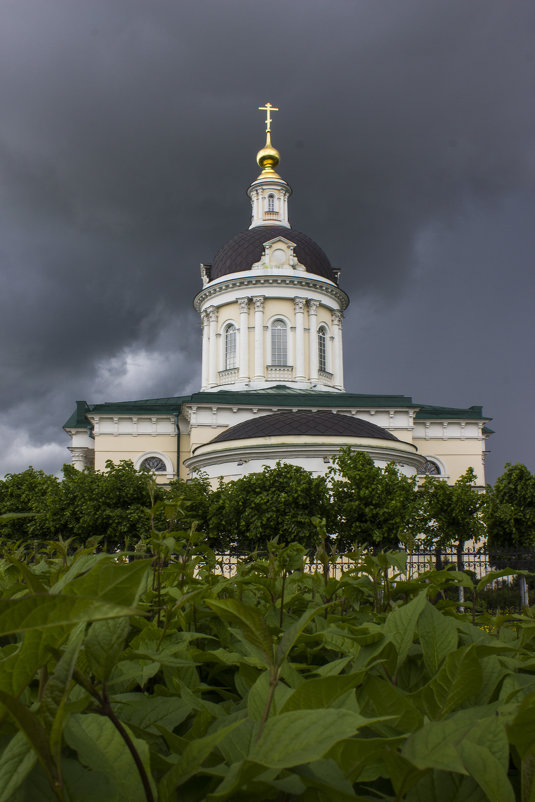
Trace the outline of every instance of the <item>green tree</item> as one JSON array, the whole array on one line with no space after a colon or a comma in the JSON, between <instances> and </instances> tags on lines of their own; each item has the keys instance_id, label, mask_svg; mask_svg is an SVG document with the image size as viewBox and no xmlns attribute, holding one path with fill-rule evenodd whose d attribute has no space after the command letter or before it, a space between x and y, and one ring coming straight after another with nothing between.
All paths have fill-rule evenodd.
<instances>
[{"instance_id":1,"label":"green tree","mask_svg":"<svg viewBox=\"0 0 535 802\"><path fill-rule=\"evenodd\" d=\"M165 498L168 503L168 515L172 528L189 529L195 523L198 530L206 533L209 529L210 512L213 501L213 493L208 476L200 474L187 481L180 479L176 479L170 482ZM173 514L173 507L177 512Z\"/></svg>"},{"instance_id":2,"label":"green tree","mask_svg":"<svg viewBox=\"0 0 535 802\"><path fill-rule=\"evenodd\" d=\"M414 527L417 519L418 499L415 486L415 479L400 474L393 463L389 463L384 469L376 465L368 454L344 448L333 461L333 465L329 472L329 479L332 501L329 519L330 530L338 535L338 550L347 550L356 544L384 549L397 547L399 543L410 542L414 535Z\"/></svg>"},{"instance_id":3,"label":"green tree","mask_svg":"<svg viewBox=\"0 0 535 802\"><path fill-rule=\"evenodd\" d=\"M129 543L133 546L141 538L150 534L152 524L150 510L153 502L163 499L165 491L155 483L149 472L136 470L131 461L121 461L117 464L108 461L104 472L89 470L80 471L69 465L64 465L60 496L57 508L49 507L48 516L60 522L65 537L76 537L85 543L89 538L100 537L106 551L124 547ZM158 524L163 530L166 526L164 516Z\"/></svg>"},{"instance_id":4,"label":"green tree","mask_svg":"<svg viewBox=\"0 0 535 802\"><path fill-rule=\"evenodd\" d=\"M13 540L34 539L41 540L51 538L60 533L57 523L49 519L46 513L48 504L54 504L61 493L60 482L56 477L30 467L24 471L16 474L7 474L4 480L0 481L0 515L11 513L32 513L31 517L19 518L4 520L0 528L0 534Z\"/></svg>"},{"instance_id":5,"label":"green tree","mask_svg":"<svg viewBox=\"0 0 535 802\"><path fill-rule=\"evenodd\" d=\"M535 477L524 464L507 464L504 472L496 481L493 487L488 486L484 511L484 516L487 527L488 546L493 550L533 548L535 544Z\"/></svg>"},{"instance_id":6,"label":"green tree","mask_svg":"<svg viewBox=\"0 0 535 802\"><path fill-rule=\"evenodd\" d=\"M427 476L420 490L424 520L423 530L426 536L426 544L440 548L453 546L462 551L466 542L473 540L477 542L484 535L484 525L481 515L481 510L484 497L476 488L476 475L471 467L452 485L434 476Z\"/></svg>"},{"instance_id":7,"label":"green tree","mask_svg":"<svg viewBox=\"0 0 535 802\"><path fill-rule=\"evenodd\" d=\"M281 544L297 542L311 550L315 547L318 535L317 518L326 518L329 502L326 483L324 477L314 477L305 469L294 465L278 462L274 468L267 467L261 472L251 474L221 486L214 493L210 513L210 530L214 546L221 548L232 548L238 551L249 551L255 549L266 549L268 542L278 539Z\"/></svg>"},{"instance_id":8,"label":"green tree","mask_svg":"<svg viewBox=\"0 0 535 802\"><path fill-rule=\"evenodd\" d=\"M153 525L150 511L153 503L165 498L165 490L154 482L153 478L147 471L136 471L131 461L122 461L118 464L108 461L104 472L88 469L80 471L69 465L64 466L62 480L31 468L19 474L9 474L0 485L0 513L33 513L30 517L18 518L4 521L0 533L12 539L31 540L46 540L60 536L65 540L74 537L85 543L89 538L100 537L105 549L112 550L129 544L134 545L140 538L148 535ZM167 528L163 510L157 523L160 529Z\"/></svg>"}]
</instances>

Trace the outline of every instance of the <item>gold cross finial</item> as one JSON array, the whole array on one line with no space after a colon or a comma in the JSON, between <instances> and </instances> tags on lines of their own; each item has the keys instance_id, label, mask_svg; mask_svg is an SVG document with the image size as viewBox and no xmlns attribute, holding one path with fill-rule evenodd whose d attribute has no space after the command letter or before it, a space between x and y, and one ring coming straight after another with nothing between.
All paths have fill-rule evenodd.
<instances>
[{"instance_id":1,"label":"gold cross finial","mask_svg":"<svg viewBox=\"0 0 535 802\"><path fill-rule=\"evenodd\" d=\"M271 133L271 112L280 110L272 106L272 103L266 102L265 106L259 108L258 106L259 110L266 110L266 133Z\"/></svg>"}]
</instances>

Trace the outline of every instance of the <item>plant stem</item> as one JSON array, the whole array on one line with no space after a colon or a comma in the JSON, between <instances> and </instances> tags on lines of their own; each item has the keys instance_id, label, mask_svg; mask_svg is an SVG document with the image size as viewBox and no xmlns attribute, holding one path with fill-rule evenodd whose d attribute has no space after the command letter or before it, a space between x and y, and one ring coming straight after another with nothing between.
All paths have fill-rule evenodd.
<instances>
[{"instance_id":1,"label":"plant stem","mask_svg":"<svg viewBox=\"0 0 535 802\"><path fill-rule=\"evenodd\" d=\"M283 622L283 610L284 602L285 586L287 573L284 569L282 576L281 596L280 601L280 609L279 628L283 629L282 628Z\"/></svg>"},{"instance_id":2,"label":"plant stem","mask_svg":"<svg viewBox=\"0 0 535 802\"><path fill-rule=\"evenodd\" d=\"M104 703L102 707L102 711L112 722L123 739L132 756L138 770L144 789L147 802L155 802L155 798L153 794L149 779L140 756L129 734L122 723L117 717L112 708L107 695L105 688L103 688L103 699Z\"/></svg>"},{"instance_id":3,"label":"plant stem","mask_svg":"<svg viewBox=\"0 0 535 802\"><path fill-rule=\"evenodd\" d=\"M270 684L268 696L266 704L260 725L258 734L257 741L259 740L261 736L266 722L269 715L270 708L272 703L274 694L278 681L278 672L273 673L273 669L270 672Z\"/></svg>"},{"instance_id":4,"label":"plant stem","mask_svg":"<svg viewBox=\"0 0 535 802\"><path fill-rule=\"evenodd\" d=\"M75 669L73 676L76 682L82 686L89 694L98 701L99 705L96 712L109 718L123 739L136 765L144 789L147 802L156 802L155 798L153 794L149 779L140 756L129 734L122 723L117 717L112 708L105 685L103 684L102 695L87 677L85 677L79 670Z\"/></svg>"}]
</instances>

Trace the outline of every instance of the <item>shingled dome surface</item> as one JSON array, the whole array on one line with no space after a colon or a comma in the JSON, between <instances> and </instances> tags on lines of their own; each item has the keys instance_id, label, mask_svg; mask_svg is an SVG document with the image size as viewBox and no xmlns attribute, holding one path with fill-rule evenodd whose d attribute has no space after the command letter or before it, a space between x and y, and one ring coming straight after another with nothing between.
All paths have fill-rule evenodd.
<instances>
[{"instance_id":1,"label":"shingled dome surface","mask_svg":"<svg viewBox=\"0 0 535 802\"><path fill-rule=\"evenodd\" d=\"M313 412L305 411L285 412L264 415L247 420L229 428L215 437L210 443L265 437L290 435L325 436L340 436L350 438L372 438L386 440L399 441L396 437L386 430L376 425L358 418L326 411Z\"/></svg>"},{"instance_id":2,"label":"shingled dome surface","mask_svg":"<svg viewBox=\"0 0 535 802\"><path fill-rule=\"evenodd\" d=\"M226 243L216 254L213 261L211 273L211 280L234 273L250 270L253 264L260 260L264 250L264 243L278 237L283 237L296 245L295 254L299 262L305 266L307 272L320 276L336 283L336 278L329 260L323 250L308 236L295 230L279 226L257 226L238 234Z\"/></svg>"}]
</instances>

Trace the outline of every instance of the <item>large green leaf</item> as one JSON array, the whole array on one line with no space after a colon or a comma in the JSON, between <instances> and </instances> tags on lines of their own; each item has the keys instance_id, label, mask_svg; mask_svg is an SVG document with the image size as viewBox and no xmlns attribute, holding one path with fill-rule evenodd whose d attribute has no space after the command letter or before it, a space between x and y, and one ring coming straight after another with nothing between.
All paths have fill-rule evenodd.
<instances>
[{"instance_id":1,"label":"large green leaf","mask_svg":"<svg viewBox=\"0 0 535 802\"><path fill-rule=\"evenodd\" d=\"M458 708L467 700L476 695L481 686L482 678L482 670L474 646L470 645L456 650L448 655L439 671L422 692L421 697L426 700L427 712L434 717L438 715L444 716Z\"/></svg>"},{"instance_id":2,"label":"large green leaf","mask_svg":"<svg viewBox=\"0 0 535 802\"><path fill-rule=\"evenodd\" d=\"M170 802L175 799L175 789L181 785L194 775L202 764L222 740L238 726L239 722L235 722L201 738L196 739L188 744L177 764L172 767L163 777L158 786L158 796L159 802Z\"/></svg>"},{"instance_id":3,"label":"large green leaf","mask_svg":"<svg viewBox=\"0 0 535 802\"><path fill-rule=\"evenodd\" d=\"M109 555L103 553L91 554L83 553L76 556L72 563L67 570L50 588L50 593L57 595L61 593L66 586L78 577L88 572L101 561L111 560Z\"/></svg>"},{"instance_id":4,"label":"large green leaf","mask_svg":"<svg viewBox=\"0 0 535 802\"><path fill-rule=\"evenodd\" d=\"M508 736L510 741L517 749L521 758L525 758L530 752L535 752L535 692L528 695L522 702L514 719L507 727Z\"/></svg>"},{"instance_id":5,"label":"large green leaf","mask_svg":"<svg viewBox=\"0 0 535 802\"><path fill-rule=\"evenodd\" d=\"M261 737L249 755L250 760L271 768L286 768L302 763L306 763L323 758L328 750L337 742L352 735L361 727L375 723L376 719L367 719L355 713L338 709L325 709L321 710L303 710L287 712L270 718L266 723Z\"/></svg>"},{"instance_id":6,"label":"large green leaf","mask_svg":"<svg viewBox=\"0 0 535 802\"><path fill-rule=\"evenodd\" d=\"M34 677L39 668L45 664L50 658L50 650L60 645L68 628L64 625L48 629L34 629L26 631L22 640L9 655L0 660L0 689L14 697L18 697L22 691Z\"/></svg>"},{"instance_id":7,"label":"large green leaf","mask_svg":"<svg viewBox=\"0 0 535 802\"><path fill-rule=\"evenodd\" d=\"M257 722L261 721L264 715L270 690L270 672L265 670L258 678L249 691L247 702L249 716L252 720ZM270 715L274 715L280 712L289 695L292 693L292 689L280 682L278 682L274 690L273 696L269 711Z\"/></svg>"},{"instance_id":8,"label":"large green leaf","mask_svg":"<svg viewBox=\"0 0 535 802\"><path fill-rule=\"evenodd\" d=\"M322 607L306 610L284 633L277 647L276 654L276 665L280 667L303 631L312 618L326 608Z\"/></svg>"},{"instance_id":9,"label":"large green leaf","mask_svg":"<svg viewBox=\"0 0 535 802\"><path fill-rule=\"evenodd\" d=\"M382 677L370 675L366 681L359 696L361 697L362 712L369 715L389 716L388 727L392 727L398 732L413 732L424 724L424 712L414 701L412 697L401 689Z\"/></svg>"},{"instance_id":10,"label":"large green leaf","mask_svg":"<svg viewBox=\"0 0 535 802\"><path fill-rule=\"evenodd\" d=\"M37 760L37 755L22 731L18 731L13 737L3 751L0 757L0 802L9 802L13 794L32 770Z\"/></svg>"},{"instance_id":11,"label":"large green leaf","mask_svg":"<svg viewBox=\"0 0 535 802\"><path fill-rule=\"evenodd\" d=\"M419 617L428 602L426 596L426 591L423 591L408 603L398 608L388 615L385 622L384 629L385 634L395 646L397 652L397 656L395 668L396 673L405 660L413 641Z\"/></svg>"},{"instance_id":12,"label":"large green leaf","mask_svg":"<svg viewBox=\"0 0 535 802\"><path fill-rule=\"evenodd\" d=\"M148 572L152 562L151 560L137 560L130 563L116 562L115 558L111 557L108 559L99 561L86 573L74 579L63 588L63 593L86 597L94 597L123 606L133 606L137 604L140 594L146 589Z\"/></svg>"},{"instance_id":13,"label":"large green leaf","mask_svg":"<svg viewBox=\"0 0 535 802\"><path fill-rule=\"evenodd\" d=\"M67 625L73 625L81 622L139 614L136 609L96 598L86 598L37 594L16 599L0 600L0 637L5 635Z\"/></svg>"},{"instance_id":14,"label":"large green leaf","mask_svg":"<svg viewBox=\"0 0 535 802\"><path fill-rule=\"evenodd\" d=\"M0 691L0 701L6 708L16 723L20 731L23 732L26 738L31 745L46 773L48 780L52 785L57 779L56 769L49 745L49 740L47 732L34 712L28 709L21 701L10 696L2 691Z\"/></svg>"},{"instance_id":15,"label":"large green leaf","mask_svg":"<svg viewBox=\"0 0 535 802\"><path fill-rule=\"evenodd\" d=\"M365 675L364 671L355 673L335 676L318 677L306 680L297 687L286 700L280 712L288 712L293 710L327 708L337 699L348 690L355 687L361 683Z\"/></svg>"},{"instance_id":16,"label":"large green leaf","mask_svg":"<svg viewBox=\"0 0 535 802\"><path fill-rule=\"evenodd\" d=\"M41 716L50 733L50 749L59 771L63 727L66 717L65 706L69 692L69 688L76 663L84 639L85 629L85 623L80 623L72 631L66 646L47 681L41 697Z\"/></svg>"},{"instance_id":17,"label":"large green leaf","mask_svg":"<svg viewBox=\"0 0 535 802\"><path fill-rule=\"evenodd\" d=\"M438 671L446 657L457 648L458 637L457 630L454 620L442 614L431 604L426 604L422 611L418 621L418 627L420 642L422 648L425 665L428 672L432 676Z\"/></svg>"},{"instance_id":18,"label":"large green leaf","mask_svg":"<svg viewBox=\"0 0 535 802\"><path fill-rule=\"evenodd\" d=\"M514 796L506 774L509 761L509 756L504 724L496 715L496 708L491 705L483 708L472 708L461 711L448 719L429 722L417 732L410 736L402 749L402 755L415 766L423 770L430 768L471 775L488 796L489 788L486 777L503 794L502 802L513 802ZM495 795L489 797L493 802L500 797Z\"/></svg>"},{"instance_id":19,"label":"large green leaf","mask_svg":"<svg viewBox=\"0 0 535 802\"><path fill-rule=\"evenodd\" d=\"M82 764L93 771L105 774L112 785L120 793L120 798L134 802L146 802L146 797L138 770L131 754L124 740L109 718L91 713L73 714L69 719L64 731L66 743L76 751ZM149 753L147 743L135 738L129 734L140 757L150 779Z\"/></svg>"},{"instance_id":20,"label":"large green leaf","mask_svg":"<svg viewBox=\"0 0 535 802\"><path fill-rule=\"evenodd\" d=\"M91 624L85 640L85 652L91 671L99 681L106 681L118 661L124 646L130 627L130 623L127 617L96 621Z\"/></svg>"},{"instance_id":21,"label":"large green leaf","mask_svg":"<svg viewBox=\"0 0 535 802\"><path fill-rule=\"evenodd\" d=\"M246 605L234 599L227 599L223 600L207 600L206 604L223 620L232 622L238 626L247 640L264 655L268 666L273 667L275 662L273 638L261 612L255 608Z\"/></svg>"},{"instance_id":22,"label":"large green leaf","mask_svg":"<svg viewBox=\"0 0 535 802\"><path fill-rule=\"evenodd\" d=\"M357 799L351 782L347 780L340 768L333 760L325 759L295 767L294 771L300 778L306 787L316 789L324 794L328 798L329 802L351 802Z\"/></svg>"},{"instance_id":23,"label":"large green leaf","mask_svg":"<svg viewBox=\"0 0 535 802\"><path fill-rule=\"evenodd\" d=\"M122 722L136 728L150 732L158 732L157 725L172 730L184 721L193 710L191 704L176 696L164 696L154 695L148 696L140 692L123 694L111 697L113 708Z\"/></svg>"},{"instance_id":24,"label":"large green leaf","mask_svg":"<svg viewBox=\"0 0 535 802\"><path fill-rule=\"evenodd\" d=\"M356 737L343 740L335 744L329 751L326 756L335 760L342 770L345 776L353 782L358 781L363 782L375 780L379 777L389 776L384 763L385 753L389 750L397 750L405 740L404 735L392 738L388 737L362 738Z\"/></svg>"},{"instance_id":25,"label":"large green leaf","mask_svg":"<svg viewBox=\"0 0 535 802\"><path fill-rule=\"evenodd\" d=\"M472 777L441 771L433 771L425 774L404 798L404 802L488 802L488 798Z\"/></svg>"},{"instance_id":26,"label":"large green leaf","mask_svg":"<svg viewBox=\"0 0 535 802\"><path fill-rule=\"evenodd\" d=\"M464 765L470 774L482 788L490 802L515 802L515 794L507 776L506 770L489 749L470 740L460 743L460 752Z\"/></svg>"}]
</instances>

